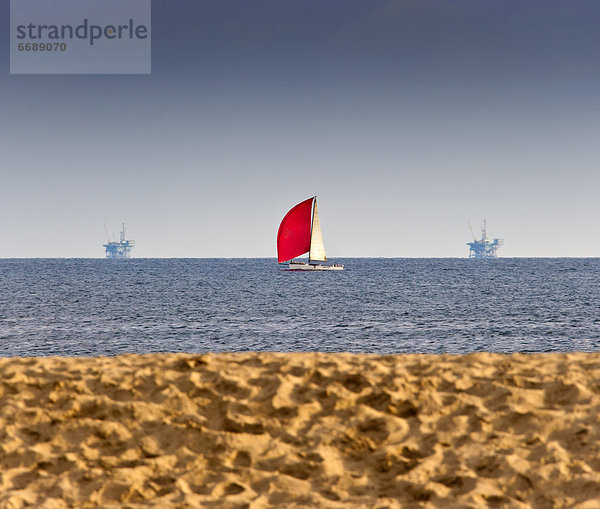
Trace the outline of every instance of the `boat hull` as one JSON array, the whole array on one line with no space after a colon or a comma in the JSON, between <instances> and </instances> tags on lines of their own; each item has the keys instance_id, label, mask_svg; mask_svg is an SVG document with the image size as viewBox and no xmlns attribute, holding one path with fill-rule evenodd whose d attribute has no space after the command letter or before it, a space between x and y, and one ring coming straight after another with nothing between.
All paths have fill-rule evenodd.
<instances>
[{"instance_id":1,"label":"boat hull","mask_svg":"<svg viewBox=\"0 0 600 509\"><path fill-rule=\"evenodd\" d=\"M288 266L287 270L294 271L332 271L330 270L340 271L344 269L344 266L340 264L332 265L309 264L302 262L290 262Z\"/></svg>"}]
</instances>

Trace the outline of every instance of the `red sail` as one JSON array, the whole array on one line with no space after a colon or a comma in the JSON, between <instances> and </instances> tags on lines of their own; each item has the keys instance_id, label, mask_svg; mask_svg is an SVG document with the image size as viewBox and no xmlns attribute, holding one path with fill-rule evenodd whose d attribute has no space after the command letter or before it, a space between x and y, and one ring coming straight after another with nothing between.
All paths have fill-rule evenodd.
<instances>
[{"instance_id":1,"label":"red sail","mask_svg":"<svg viewBox=\"0 0 600 509\"><path fill-rule=\"evenodd\" d=\"M282 221L279 228L277 238L278 260L279 263L290 260L309 251L310 247L311 226L312 216L311 216L314 197L306 200L293 207L285 216Z\"/></svg>"}]
</instances>

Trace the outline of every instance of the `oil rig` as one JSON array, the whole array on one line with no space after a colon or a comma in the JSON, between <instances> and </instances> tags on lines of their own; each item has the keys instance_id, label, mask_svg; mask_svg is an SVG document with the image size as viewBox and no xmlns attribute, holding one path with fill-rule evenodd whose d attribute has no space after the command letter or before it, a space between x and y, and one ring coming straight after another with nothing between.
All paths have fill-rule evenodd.
<instances>
[{"instance_id":1,"label":"oil rig","mask_svg":"<svg viewBox=\"0 0 600 509\"><path fill-rule=\"evenodd\" d=\"M466 244L470 247L469 258L497 258L497 249L504 244L504 240L498 238L488 239L487 234L487 229L486 220L484 220L481 230L481 239L477 240L473 232L470 222L468 224L474 241Z\"/></svg>"},{"instance_id":2,"label":"oil rig","mask_svg":"<svg viewBox=\"0 0 600 509\"><path fill-rule=\"evenodd\" d=\"M107 243L103 245L106 254L106 258L113 259L126 259L130 258L130 251L135 245L135 241L125 239L125 223L122 223L122 229L120 233L120 241L115 240L111 241L105 223L105 230L107 238Z\"/></svg>"}]
</instances>

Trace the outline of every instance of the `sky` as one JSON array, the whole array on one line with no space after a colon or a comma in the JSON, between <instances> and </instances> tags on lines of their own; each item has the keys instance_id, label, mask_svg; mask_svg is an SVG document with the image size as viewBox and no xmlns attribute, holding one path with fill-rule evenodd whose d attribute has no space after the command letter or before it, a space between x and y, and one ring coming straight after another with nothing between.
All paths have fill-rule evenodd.
<instances>
[{"instance_id":1,"label":"sky","mask_svg":"<svg viewBox=\"0 0 600 509\"><path fill-rule=\"evenodd\" d=\"M597 1L427 0L156 0L152 2L152 73L148 75L9 75L9 1L0 2L0 257L103 257L104 223L116 235L125 220L129 237L137 242L132 257L276 257L276 230L289 207L316 194L328 257L467 257L470 220L476 231L486 218L489 236L505 238L499 257L600 257L599 191L600 181L600 5Z\"/></svg>"}]
</instances>

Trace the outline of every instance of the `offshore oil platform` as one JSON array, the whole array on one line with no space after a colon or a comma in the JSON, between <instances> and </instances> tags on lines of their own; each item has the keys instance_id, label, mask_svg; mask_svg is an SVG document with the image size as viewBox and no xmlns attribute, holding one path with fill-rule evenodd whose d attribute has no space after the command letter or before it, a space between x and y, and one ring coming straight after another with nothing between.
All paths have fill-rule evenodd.
<instances>
[{"instance_id":1,"label":"offshore oil platform","mask_svg":"<svg viewBox=\"0 0 600 509\"><path fill-rule=\"evenodd\" d=\"M469 258L497 258L497 249L504 244L504 240L499 238L489 239L487 237L487 229L486 220L484 220L481 230L481 239L477 240L473 232L470 222L468 223L471 234L473 238L473 242L466 243L470 247Z\"/></svg>"},{"instance_id":2,"label":"offshore oil platform","mask_svg":"<svg viewBox=\"0 0 600 509\"><path fill-rule=\"evenodd\" d=\"M108 230L105 223L105 230L107 239L107 243L103 245L106 254L106 258L113 259L126 259L130 258L130 251L135 245L135 241L125 239L125 223L122 223L122 229L120 233L120 241L113 240L111 241L108 234Z\"/></svg>"}]
</instances>

